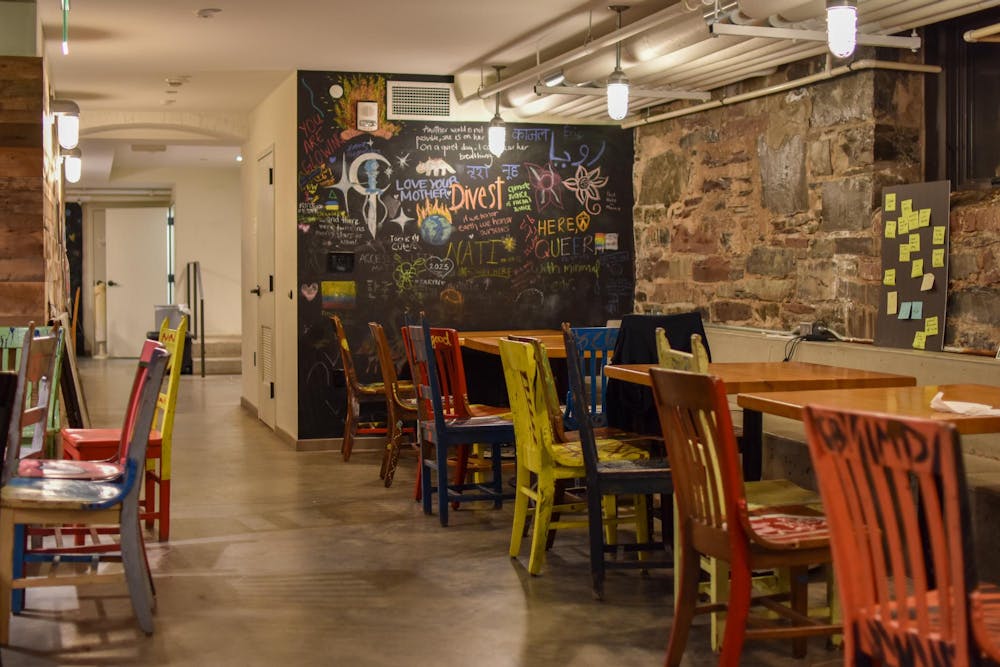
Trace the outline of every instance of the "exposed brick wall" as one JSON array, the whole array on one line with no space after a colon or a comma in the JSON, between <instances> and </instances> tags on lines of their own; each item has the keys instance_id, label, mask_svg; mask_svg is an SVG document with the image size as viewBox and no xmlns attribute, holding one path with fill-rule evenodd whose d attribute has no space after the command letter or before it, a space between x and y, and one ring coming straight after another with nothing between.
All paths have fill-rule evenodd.
<instances>
[{"instance_id":1,"label":"exposed brick wall","mask_svg":"<svg viewBox=\"0 0 1000 667\"><path fill-rule=\"evenodd\" d=\"M873 339L879 298L881 237L880 192L887 185L922 181L923 75L896 71L867 70L786 92L637 128L635 185L635 227L637 254L637 308L642 311L700 309L711 322L788 330L801 321L821 319L848 336ZM953 196L951 223L951 280L946 345L995 350L1000 340L1000 268L1000 213L996 197L974 193ZM776 83L805 74L801 64L772 76L768 83Z\"/></svg>"}]
</instances>

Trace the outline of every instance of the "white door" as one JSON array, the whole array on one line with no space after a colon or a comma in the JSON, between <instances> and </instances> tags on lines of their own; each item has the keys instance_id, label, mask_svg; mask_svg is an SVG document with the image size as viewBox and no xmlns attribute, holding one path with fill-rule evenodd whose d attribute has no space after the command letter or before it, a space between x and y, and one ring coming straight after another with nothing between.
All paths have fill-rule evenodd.
<instances>
[{"instance_id":1,"label":"white door","mask_svg":"<svg viewBox=\"0 0 1000 667\"><path fill-rule=\"evenodd\" d=\"M147 332L154 330L154 306L168 303L168 250L167 231L168 209L164 207L143 208L108 208L105 219L107 296L107 344L109 357L138 357Z\"/></svg>"},{"instance_id":2,"label":"white door","mask_svg":"<svg viewBox=\"0 0 1000 667\"><path fill-rule=\"evenodd\" d=\"M258 380L258 418L273 429L276 421L275 382L275 337L274 222L274 184L273 153L269 152L258 160L256 173L257 187L256 218L257 262L258 270L256 291L258 296L257 323L257 352L255 360Z\"/></svg>"}]
</instances>

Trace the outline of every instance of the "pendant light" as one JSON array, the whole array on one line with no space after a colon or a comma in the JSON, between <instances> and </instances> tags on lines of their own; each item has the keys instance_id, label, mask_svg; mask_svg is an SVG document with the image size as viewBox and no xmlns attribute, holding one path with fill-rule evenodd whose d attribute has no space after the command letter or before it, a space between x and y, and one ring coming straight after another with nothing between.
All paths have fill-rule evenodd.
<instances>
[{"instance_id":1,"label":"pendant light","mask_svg":"<svg viewBox=\"0 0 1000 667\"><path fill-rule=\"evenodd\" d=\"M77 146L79 139L80 115L79 106L72 100L55 99L50 101L50 110L56 120L58 143L62 148L71 149Z\"/></svg>"},{"instance_id":2,"label":"pendant light","mask_svg":"<svg viewBox=\"0 0 1000 667\"><path fill-rule=\"evenodd\" d=\"M504 122L499 113L500 105L500 94L498 91L495 96L495 114L491 121L488 128L488 144L489 150L494 156L499 157L505 151L506 135L506 127ZM503 66L494 65L497 83L499 83Z\"/></svg>"},{"instance_id":3,"label":"pendant light","mask_svg":"<svg viewBox=\"0 0 1000 667\"><path fill-rule=\"evenodd\" d=\"M829 49L833 55L839 58L846 58L852 55L855 49L857 40L857 5L856 0L827 0L826 4L827 18L827 39Z\"/></svg>"},{"instance_id":4,"label":"pendant light","mask_svg":"<svg viewBox=\"0 0 1000 667\"><path fill-rule=\"evenodd\" d=\"M619 40L616 44L616 63L615 68L608 78L606 90L608 115L612 120L621 120L625 118L628 112L629 96L629 81L621 68L621 44ZM629 7L622 5L613 5L608 8L617 13L617 29L621 30L621 13Z\"/></svg>"}]
</instances>

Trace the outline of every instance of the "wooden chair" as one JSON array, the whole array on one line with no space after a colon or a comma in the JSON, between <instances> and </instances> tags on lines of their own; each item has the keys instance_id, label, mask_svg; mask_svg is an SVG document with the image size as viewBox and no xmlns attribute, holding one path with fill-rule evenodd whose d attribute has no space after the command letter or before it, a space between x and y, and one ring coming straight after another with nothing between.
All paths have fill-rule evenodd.
<instances>
[{"instance_id":1,"label":"wooden chair","mask_svg":"<svg viewBox=\"0 0 1000 667\"><path fill-rule=\"evenodd\" d=\"M30 329L30 335L37 337L57 336L57 341L53 353L53 366L49 377L50 394L44 435L41 441L35 442L33 436L22 440L22 444L30 446L27 455L38 456L49 456L58 455L58 443L57 438L60 428L61 413L60 406L60 384L62 372L62 360L66 351L65 342L65 334L57 321L51 326L34 326L33 322L27 327L20 326L0 327L0 370L16 373L20 363L24 340Z\"/></svg>"},{"instance_id":2,"label":"wooden chair","mask_svg":"<svg viewBox=\"0 0 1000 667\"><path fill-rule=\"evenodd\" d=\"M812 620L807 614L808 566L831 561L828 527L822 513L805 506L748 507L724 383L712 376L662 369L652 369L653 391L673 472L678 519L674 529L679 535L679 552L675 554L675 575L682 583L675 601L675 614L666 657L666 667L680 665L694 614L724 610L728 612L719 665L732 666L739 664L745 638L776 638L793 640L793 652L798 658L805 654L805 637L816 635L832 635L841 631L839 625ZM792 626L748 629L752 571L791 568L790 607L779 603L781 596L767 595L752 600L796 623ZM729 563L731 572L729 604L697 605L700 559L704 555Z\"/></svg>"},{"instance_id":3,"label":"wooden chair","mask_svg":"<svg viewBox=\"0 0 1000 667\"><path fill-rule=\"evenodd\" d=\"M1000 593L995 586L977 586L969 503L959 437L954 426L943 422L808 406L805 410L806 433L831 530L832 547L843 609L845 632L845 664L930 665L976 665L1000 660Z\"/></svg>"},{"instance_id":4,"label":"wooden chair","mask_svg":"<svg viewBox=\"0 0 1000 667\"><path fill-rule=\"evenodd\" d=\"M418 415L412 382L398 380L394 361L390 344L382 325L376 322L370 322L369 326L378 352L387 410L387 423L390 430L380 470L380 476L387 488L391 486L398 463L403 436L407 433L414 433L413 426L408 428L403 424L416 422Z\"/></svg>"},{"instance_id":5,"label":"wooden chair","mask_svg":"<svg viewBox=\"0 0 1000 667\"><path fill-rule=\"evenodd\" d=\"M347 402L347 413L344 426L344 432L341 451L344 461L349 461L352 453L355 439L358 434L373 435L388 435L388 428L384 426L361 426L360 413L362 403L380 403L384 400L385 390L383 382L363 383L359 382L355 369L349 343L340 316L334 315L330 317L336 331L342 364L344 371Z\"/></svg>"},{"instance_id":6,"label":"wooden chair","mask_svg":"<svg viewBox=\"0 0 1000 667\"><path fill-rule=\"evenodd\" d=\"M668 462L664 458L601 457L593 426L589 419L581 419L579 423L580 446L582 451L586 478L590 557L593 593L598 599L602 599L606 569L629 569L674 568L673 559L666 554L664 541L651 540L649 526L637 532L637 538L645 537L634 544L618 545L607 541L600 520L606 513L606 505L600 500L606 496L631 495L641 499L656 494L660 495L661 529L665 534L670 523L668 515L669 496L673 491L671 472ZM575 331L564 322L563 331L567 353L570 390L580 405L585 396L584 379L579 364L574 361L579 358ZM653 557L640 560L617 558L608 559L609 554L618 554L622 551L643 553L651 552Z\"/></svg>"},{"instance_id":7,"label":"wooden chair","mask_svg":"<svg viewBox=\"0 0 1000 667\"><path fill-rule=\"evenodd\" d=\"M574 331L578 343L576 361L583 368L585 404L574 403L574 397L571 391L567 392L564 421L568 430L579 429L580 415L586 409L594 426L607 426L607 417L605 409L607 381L602 370L610 359L614 349L619 330L611 327L576 327ZM570 358L567 352L568 364Z\"/></svg>"},{"instance_id":8,"label":"wooden chair","mask_svg":"<svg viewBox=\"0 0 1000 667\"><path fill-rule=\"evenodd\" d=\"M691 352L676 350L671 347L665 331L662 327L656 327L655 336L657 352L657 363L659 367L705 374L708 370L709 359L699 334L691 334Z\"/></svg>"},{"instance_id":9,"label":"wooden chair","mask_svg":"<svg viewBox=\"0 0 1000 667\"><path fill-rule=\"evenodd\" d=\"M145 463L146 449L168 354L160 347L153 352L151 361L142 367L141 388L133 422L124 424L121 432L129 434L125 473L119 480L104 482L58 479L13 478L0 489L0 644L8 644L13 590L38 585L101 583L116 575L89 570L87 574L72 573L57 582L54 571L40 577L15 576L15 526L26 524L51 525L75 524L84 525L117 525L121 535L121 556L134 612L142 630L152 634L152 589L139 524L138 499Z\"/></svg>"},{"instance_id":10,"label":"wooden chair","mask_svg":"<svg viewBox=\"0 0 1000 667\"><path fill-rule=\"evenodd\" d=\"M187 316L182 316L177 328L172 330L169 326L169 318L163 318L157 341L169 352L166 387L158 396L156 413L147 451L144 492L141 502L143 519L148 529L157 524L159 542L169 541L172 464L172 437L176 404L179 389L187 326ZM82 429L64 428L61 432L63 456L74 461L93 461L110 459L119 452L122 439L120 429L114 428L98 428ZM144 346L142 354L146 355L148 350Z\"/></svg>"},{"instance_id":11,"label":"wooden chair","mask_svg":"<svg viewBox=\"0 0 1000 667\"><path fill-rule=\"evenodd\" d=\"M463 399L442 389L431 331L424 317L420 326L407 327L409 337L413 379L416 392L419 417L421 498L425 515L433 512L433 493L438 495L439 520L442 526L448 526L448 502L490 500L498 509L502 504L504 494L502 472L502 450L505 445L513 445L514 431L511 421L495 415L456 417L445 406L448 400L454 408L455 402ZM486 482L467 483L464 479L452 483L448 482L448 455L450 449L479 443L490 448L491 479Z\"/></svg>"}]
</instances>

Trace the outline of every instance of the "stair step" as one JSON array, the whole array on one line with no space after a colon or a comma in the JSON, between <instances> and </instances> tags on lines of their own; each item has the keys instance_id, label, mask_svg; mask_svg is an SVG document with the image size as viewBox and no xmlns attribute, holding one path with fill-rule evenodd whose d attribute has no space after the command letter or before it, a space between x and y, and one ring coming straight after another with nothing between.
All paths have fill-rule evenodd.
<instances>
[{"instance_id":1,"label":"stair step","mask_svg":"<svg viewBox=\"0 0 1000 667\"><path fill-rule=\"evenodd\" d=\"M206 357L205 362L205 371L206 375L237 375L242 373L242 361L240 357ZM201 374L201 358L195 357L193 361L193 372L196 376Z\"/></svg>"}]
</instances>

